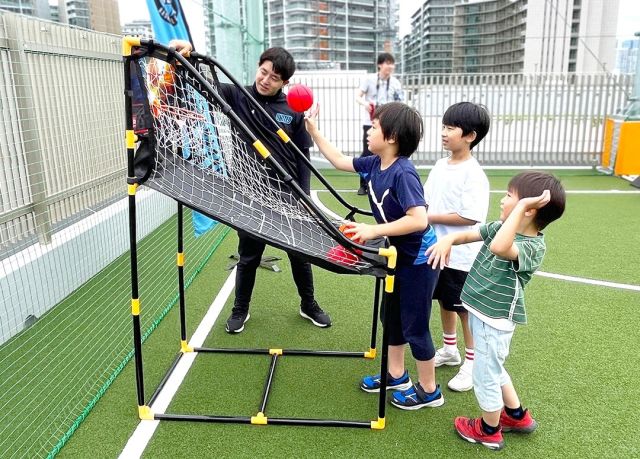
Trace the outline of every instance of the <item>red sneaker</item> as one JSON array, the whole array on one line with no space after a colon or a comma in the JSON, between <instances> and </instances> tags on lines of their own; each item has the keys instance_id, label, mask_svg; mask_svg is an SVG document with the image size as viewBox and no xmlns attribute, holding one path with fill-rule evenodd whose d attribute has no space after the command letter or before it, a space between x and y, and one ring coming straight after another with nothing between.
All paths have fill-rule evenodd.
<instances>
[{"instance_id":1,"label":"red sneaker","mask_svg":"<svg viewBox=\"0 0 640 459\"><path fill-rule=\"evenodd\" d=\"M503 432L532 433L537 427L537 423L532 417L527 408L523 418L519 420L509 416L503 408L500 417L500 424L502 428Z\"/></svg>"},{"instance_id":2,"label":"red sneaker","mask_svg":"<svg viewBox=\"0 0 640 459\"><path fill-rule=\"evenodd\" d=\"M492 450L499 450L504 447L504 443L501 429L491 435L485 433L482 428L482 422L481 418L473 419L462 417L456 417L454 421L454 425L457 432L462 438L472 443L478 443Z\"/></svg>"}]
</instances>

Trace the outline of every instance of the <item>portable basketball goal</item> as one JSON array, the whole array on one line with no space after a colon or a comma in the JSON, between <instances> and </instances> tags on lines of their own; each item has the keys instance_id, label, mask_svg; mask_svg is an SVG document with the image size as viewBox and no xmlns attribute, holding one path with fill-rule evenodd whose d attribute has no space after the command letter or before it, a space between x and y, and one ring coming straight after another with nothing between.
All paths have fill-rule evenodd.
<instances>
[{"instance_id":1,"label":"portable basketball goal","mask_svg":"<svg viewBox=\"0 0 640 459\"><path fill-rule=\"evenodd\" d=\"M334 221L322 212L286 170L271 154L267 145L277 142L284 143L336 198L347 211L346 220L353 220L356 214L372 215L349 204L337 193L271 117L227 71L212 58L194 53L188 60L172 49L149 40L125 36L123 44L126 122L127 172L130 238L133 335L139 417L144 420L165 420L352 427L384 429L387 379L387 327L383 326L382 348L380 354L381 383L377 419L365 421L328 419L267 417L267 406L277 362L285 356L310 356L375 358L378 313L381 298L393 292L397 254L394 247L385 247L385 240L356 244L339 230L341 221ZM287 349L240 349L191 347L187 340L184 285L183 206L196 210L268 244L294 253L325 269L341 274L371 275L375 277L372 325L369 349L363 352ZM180 348L173 363L150 398L145 397L142 352L136 233L136 188L143 184L177 201L177 264L180 323ZM260 404L255 413L245 416L223 416L212 414L184 414L154 413L151 407L172 372L185 353L261 354L270 356L271 361ZM217 71L227 76L237 91L242 91L255 110L272 123L274 129L259 139L235 113L222 96Z\"/></svg>"}]
</instances>

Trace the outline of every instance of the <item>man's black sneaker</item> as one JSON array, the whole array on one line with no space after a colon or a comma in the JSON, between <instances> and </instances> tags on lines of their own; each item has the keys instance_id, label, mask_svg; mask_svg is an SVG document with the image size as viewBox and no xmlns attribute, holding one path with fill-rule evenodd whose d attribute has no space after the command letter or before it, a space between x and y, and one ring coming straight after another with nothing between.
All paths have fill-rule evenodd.
<instances>
[{"instance_id":1,"label":"man's black sneaker","mask_svg":"<svg viewBox=\"0 0 640 459\"><path fill-rule=\"evenodd\" d=\"M315 325L319 327L330 327L332 323L330 318L328 314L323 311L315 300L309 304L301 304L300 309L300 315L304 318L309 320Z\"/></svg>"},{"instance_id":2,"label":"man's black sneaker","mask_svg":"<svg viewBox=\"0 0 640 459\"><path fill-rule=\"evenodd\" d=\"M365 186L361 186L357 191L357 195L367 195L367 187Z\"/></svg>"},{"instance_id":3,"label":"man's black sneaker","mask_svg":"<svg viewBox=\"0 0 640 459\"><path fill-rule=\"evenodd\" d=\"M244 324L249 320L250 316L248 310L238 310L234 308L231 315L227 321L225 329L227 333L238 333L242 332L244 328Z\"/></svg>"}]
</instances>

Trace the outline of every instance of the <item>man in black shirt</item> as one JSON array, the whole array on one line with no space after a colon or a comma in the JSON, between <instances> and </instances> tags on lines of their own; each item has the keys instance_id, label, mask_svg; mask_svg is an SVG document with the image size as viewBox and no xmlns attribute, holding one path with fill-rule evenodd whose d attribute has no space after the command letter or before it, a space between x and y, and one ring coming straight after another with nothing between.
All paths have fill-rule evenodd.
<instances>
[{"instance_id":1,"label":"man in black shirt","mask_svg":"<svg viewBox=\"0 0 640 459\"><path fill-rule=\"evenodd\" d=\"M258 101L308 158L312 141L305 128L303 115L292 111L289 107L282 89L287 83L295 71L295 63L291 54L282 48L275 47L267 50L260 56L254 84L246 89ZM252 132L257 134L274 157L308 194L310 189L310 171L297 156L278 139L271 126L258 111L253 108L243 93L235 85L221 84L220 91L226 101ZM239 261L237 265L234 307L226 325L226 332L231 333L239 333L244 330L244 325L250 317L249 306L258 268L266 245L243 231L238 231L239 241L238 247ZM330 327L331 320L314 299L313 275L310 263L296 255L288 253L294 280L301 299L300 315L319 327ZM175 40L169 44L187 57L192 49L190 42Z\"/></svg>"}]
</instances>

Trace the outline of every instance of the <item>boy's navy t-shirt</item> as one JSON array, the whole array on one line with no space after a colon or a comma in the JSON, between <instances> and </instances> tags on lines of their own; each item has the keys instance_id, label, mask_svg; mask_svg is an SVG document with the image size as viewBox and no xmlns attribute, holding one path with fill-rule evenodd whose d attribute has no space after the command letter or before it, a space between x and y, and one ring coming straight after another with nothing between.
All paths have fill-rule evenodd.
<instances>
[{"instance_id":1,"label":"boy's navy t-shirt","mask_svg":"<svg viewBox=\"0 0 640 459\"><path fill-rule=\"evenodd\" d=\"M354 158L353 163L354 169L368 182L369 192L369 200L374 217L377 223L387 223L395 221L405 216L408 209L413 207L426 206L423 188L415 167L407 157L400 157L390 166L386 170L381 170L381 162L378 156L373 155L365 157ZM429 226L426 230L412 233L406 235L389 237L389 242L398 249L399 262L417 265L426 263L427 259L425 253L428 248L436 242L435 231Z\"/></svg>"}]
</instances>

